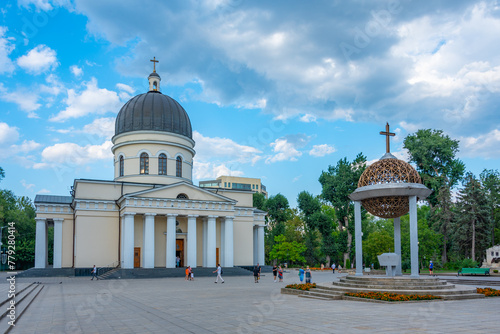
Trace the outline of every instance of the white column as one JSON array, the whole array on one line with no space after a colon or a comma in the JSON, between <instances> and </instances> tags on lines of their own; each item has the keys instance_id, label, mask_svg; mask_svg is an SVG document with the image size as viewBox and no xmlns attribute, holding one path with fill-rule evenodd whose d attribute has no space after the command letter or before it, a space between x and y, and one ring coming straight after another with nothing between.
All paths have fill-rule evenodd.
<instances>
[{"instance_id":1,"label":"white column","mask_svg":"<svg viewBox=\"0 0 500 334\"><path fill-rule=\"evenodd\" d=\"M216 262L216 220L217 216L208 216L207 229L207 267L216 267L217 263Z\"/></svg>"},{"instance_id":2,"label":"white column","mask_svg":"<svg viewBox=\"0 0 500 334\"><path fill-rule=\"evenodd\" d=\"M399 258L398 265L397 263L395 275L398 276L402 276L401 257L401 240L400 221L400 217L398 217L393 219L394 223L394 253L398 254Z\"/></svg>"},{"instance_id":3,"label":"white column","mask_svg":"<svg viewBox=\"0 0 500 334\"><path fill-rule=\"evenodd\" d=\"M255 266L259 261L258 258L258 225L254 225L253 230L253 260Z\"/></svg>"},{"instance_id":4,"label":"white column","mask_svg":"<svg viewBox=\"0 0 500 334\"><path fill-rule=\"evenodd\" d=\"M234 267L234 242L233 225L233 221L234 217L225 217L224 232L224 267Z\"/></svg>"},{"instance_id":5,"label":"white column","mask_svg":"<svg viewBox=\"0 0 500 334\"><path fill-rule=\"evenodd\" d=\"M258 225L258 261L261 266L265 265L265 254L264 235L264 225Z\"/></svg>"},{"instance_id":6,"label":"white column","mask_svg":"<svg viewBox=\"0 0 500 334\"><path fill-rule=\"evenodd\" d=\"M220 251L219 249L220 265L223 267L227 266L225 264L225 218L221 218L220 221Z\"/></svg>"},{"instance_id":7,"label":"white column","mask_svg":"<svg viewBox=\"0 0 500 334\"><path fill-rule=\"evenodd\" d=\"M155 229L155 219L156 213L144 213L143 237L143 247L144 251L143 252L144 261L143 268L154 268L155 239L154 235Z\"/></svg>"},{"instance_id":8,"label":"white column","mask_svg":"<svg viewBox=\"0 0 500 334\"><path fill-rule=\"evenodd\" d=\"M46 268L47 264L47 233L46 222L45 218L35 218L36 224L36 228L35 261L35 268Z\"/></svg>"},{"instance_id":9,"label":"white column","mask_svg":"<svg viewBox=\"0 0 500 334\"><path fill-rule=\"evenodd\" d=\"M53 219L54 223L54 239L53 260L53 268L62 268L62 224L64 219L62 218L55 218Z\"/></svg>"},{"instance_id":10,"label":"white column","mask_svg":"<svg viewBox=\"0 0 500 334\"><path fill-rule=\"evenodd\" d=\"M207 267L207 235L208 229L207 231L208 225L208 221L207 223L208 218L207 217L203 217L202 224L202 228L203 228L202 232L203 244L202 254L203 258L202 259L202 263L203 267Z\"/></svg>"},{"instance_id":11,"label":"white column","mask_svg":"<svg viewBox=\"0 0 500 334\"><path fill-rule=\"evenodd\" d=\"M197 268L197 231L196 227L197 221L196 222L197 215L188 215L187 240L187 266L191 266L191 268Z\"/></svg>"},{"instance_id":12,"label":"white column","mask_svg":"<svg viewBox=\"0 0 500 334\"><path fill-rule=\"evenodd\" d=\"M410 241L411 263L411 273L410 277L417 278L419 277L419 273L418 268L419 270L418 253L418 232L417 211L416 196L409 196L409 205L410 227Z\"/></svg>"},{"instance_id":13,"label":"white column","mask_svg":"<svg viewBox=\"0 0 500 334\"><path fill-rule=\"evenodd\" d=\"M362 276L363 274L362 239L361 213L361 205L360 201L354 201L355 224L355 240L356 262L356 276Z\"/></svg>"},{"instance_id":14,"label":"white column","mask_svg":"<svg viewBox=\"0 0 500 334\"><path fill-rule=\"evenodd\" d=\"M176 219L177 215L173 214L167 214L167 222L166 245L166 268L176 268Z\"/></svg>"},{"instance_id":15,"label":"white column","mask_svg":"<svg viewBox=\"0 0 500 334\"><path fill-rule=\"evenodd\" d=\"M134 269L134 221L135 213L125 212L123 216L123 259L122 258L123 264L123 269Z\"/></svg>"}]
</instances>

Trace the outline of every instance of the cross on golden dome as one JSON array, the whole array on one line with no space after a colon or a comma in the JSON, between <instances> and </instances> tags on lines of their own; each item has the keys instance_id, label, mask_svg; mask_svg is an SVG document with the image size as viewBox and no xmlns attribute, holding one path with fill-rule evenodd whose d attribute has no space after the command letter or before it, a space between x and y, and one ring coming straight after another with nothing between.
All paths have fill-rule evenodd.
<instances>
[{"instance_id":1,"label":"cross on golden dome","mask_svg":"<svg viewBox=\"0 0 500 334\"><path fill-rule=\"evenodd\" d=\"M380 132L380 135L385 135L386 137L386 153L390 153L390 142L389 137L391 136L395 136L395 133L391 133L389 129L389 125L390 124L386 123L386 130L385 132L383 131Z\"/></svg>"}]
</instances>

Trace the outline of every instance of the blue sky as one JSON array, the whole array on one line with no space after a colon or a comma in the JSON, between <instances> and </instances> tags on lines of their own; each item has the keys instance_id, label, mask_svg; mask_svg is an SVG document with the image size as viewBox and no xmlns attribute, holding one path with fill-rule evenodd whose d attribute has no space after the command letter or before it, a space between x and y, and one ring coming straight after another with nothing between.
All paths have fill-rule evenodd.
<instances>
[{"instance_id":1,"label":"blue sky","mask_svg":"<svg viewBox=\"0 0 500 334\"><path fill-rule=\"evenodd\" d=\"M271 195L282 192L295 207L297 194L303 190L319 195L321 187L317 180L321 172L346 156L351 161L360 151L372 162L385 153L385 138L379 135L388 121L396 135L392 141L392 152L403 160L408 158L401 145L405 136L423 128L439 129L460 142L459 156L476 176L485 168L498 169L500 158L500 3L496 1L420 1L398 0L376 1L253 1L245 0L175 1L20 0L0 2L0 164L7 174L0 186L33 199L36 194L68 195L75 178L113 179L111 144L115 116L128 99L147 90L147 76L152 70L151 58L158 58L157 72L162 76L161 91L179 101L190 115L196 144L194 183L224 174L261 178Z\"/></svg>"}]
</instances>

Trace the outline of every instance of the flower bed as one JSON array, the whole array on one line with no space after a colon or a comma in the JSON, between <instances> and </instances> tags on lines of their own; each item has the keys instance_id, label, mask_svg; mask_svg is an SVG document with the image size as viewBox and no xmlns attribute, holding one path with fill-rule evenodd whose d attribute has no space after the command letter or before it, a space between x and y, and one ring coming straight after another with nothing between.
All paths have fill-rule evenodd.
<instances>
[{"instance_id":1,"label":"flower bed","mask_svg":"<svg viewBox=\"0 0 500 334\"><path fill-rule=\"evenodd\" d=\"M428 295L405 295L392 293L372 292L361 292L359 293L346 293L345 295L347 296L361 298L373 299L387 301L408 301L425 300L442 299L438 296Z\"/></svg>"},{"instance_id":2,"label":"flower bed","mask_svg":"<svg viewBox=\"0 0 500 334\"><path fill-rule=\"evenodd\" d=\"M304 291L308 291L312 288L316 288L316 283L307 283L303 284L290 284L286 286L286 288L295 289Z\"/></svg>"},{"instance_id":3,"label":"flower bed","mask_svg":"<svg viewBox=\"0 0 500 334\"><path fill-rule=\"evenodd\" d=\"M483 294L487 297L500 296L500 290L498 290L490 288L477 288L477 293Z\"/></svg>"}]
</instances>

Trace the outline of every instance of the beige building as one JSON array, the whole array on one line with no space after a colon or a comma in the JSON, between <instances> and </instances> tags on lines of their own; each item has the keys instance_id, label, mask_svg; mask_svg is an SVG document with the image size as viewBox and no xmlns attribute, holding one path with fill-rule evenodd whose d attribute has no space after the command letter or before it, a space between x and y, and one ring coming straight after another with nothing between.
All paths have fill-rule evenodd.
<instances>
[{"instance_id":1,"label":"beige building","mask_svg":"<svg viewBox=\"0 0 500 334\"><path fill-rule=\"evenodd\" d=\"M54 226L54 247L53 268L121 265L125 269L137 267L150 268L160 267L175 268L177 256L181 266L202 267L215 267L217 262L226 267L264 263L264 235L265 213L253 207L252 190L229 187L215 190L196 186L192 183L193 158L195 153L190 120L186 112L178 102L160 92L160 77L155 71L149 75L149 92L133 97L125 104L117 115L112 150L114 157L115 175L114 180L97 180L75 179L71 196L59 196L37 195L35 199L36 213L36 235L35 268L46 268L48 261L47 227ZM254 183L262 188L260 181Z\"/></svg>"},{"instance_id":2,"label":"beige building","mask_svg":"<svg viewBox=\"0 0 500 334\"><path fill-rule=\"evenodd\" d=\"M199 187L206 188L218 188L227 189L244 190L248 190L254 192L258 192L264 194L267 199L268 195L265 185L262 184L260 178L253 178L230 176L219 176L215 180L199 181Z\"/></svg>"}]
</instances>

